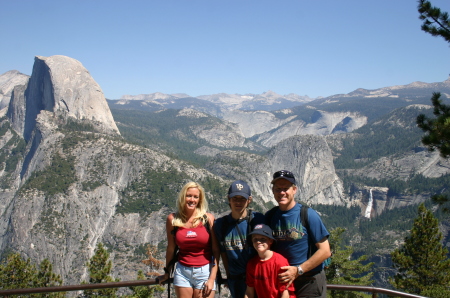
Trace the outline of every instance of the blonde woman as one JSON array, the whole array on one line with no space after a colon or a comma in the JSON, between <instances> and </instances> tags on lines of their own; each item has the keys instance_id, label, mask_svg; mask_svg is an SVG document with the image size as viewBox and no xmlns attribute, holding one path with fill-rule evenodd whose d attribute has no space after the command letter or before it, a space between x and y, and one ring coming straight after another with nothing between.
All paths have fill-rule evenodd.
<instances>
[{"instance_id":1,"label":"blonde woman","mask_svg":"<svg viewBox=\"0 0 450 298\"><path fill-rule=\"evenodd\" d=\"M177 201L177 212L169 214L166 221L166 228L168 241L168 245L166 251L166 262L165 275L159 278L160 284L170 277L170 268L174 261L177 262L174 273L174 285L177 297L182 298L214 297L216 286L215 280L218 268L219 249L213 232L214 216L206 211L208 208L204 190L198 183L193 182L189 182L182 188ZM173 260L175 248L179 249L177 261Z\"/></svg>"}]
</instances>

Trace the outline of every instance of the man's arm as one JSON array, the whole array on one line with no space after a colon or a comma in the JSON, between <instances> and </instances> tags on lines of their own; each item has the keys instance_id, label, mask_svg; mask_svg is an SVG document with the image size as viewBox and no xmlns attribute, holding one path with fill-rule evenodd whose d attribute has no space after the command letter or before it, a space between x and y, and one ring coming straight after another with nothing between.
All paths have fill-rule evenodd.
<instances>
[{"instance_id":1,"label":"man's arm","mask_svg":"<svg viewBox=\"0 0 450 298\"><path fill-rule=\"evenodd\" d=\"M315 268L321 264L326 259L331 256L331 252L328 240L328 237L324 237L320 242L316 243L317 251L306 261L300 265L304 273L305 273ZM279 274L279 279L283 282L290 282L294 280L298 277L298 270L297 266L285 266L280 268L287 271Z\"/></svg>"},{"instance_id":2,"label":"man's arm","mask_svg":"<svg viewBox=\"0 0 450 298\"><path fill-rule=\"evenodd\" d=\"M331 256L331 252L330 247L328 240L328 237L325 237L319 242L315 244L317 248L317 251L306 261L302 264L301 263L301 267L305 273L317 267L318 266L329 257Z\"/></svg>"}]
</instances>

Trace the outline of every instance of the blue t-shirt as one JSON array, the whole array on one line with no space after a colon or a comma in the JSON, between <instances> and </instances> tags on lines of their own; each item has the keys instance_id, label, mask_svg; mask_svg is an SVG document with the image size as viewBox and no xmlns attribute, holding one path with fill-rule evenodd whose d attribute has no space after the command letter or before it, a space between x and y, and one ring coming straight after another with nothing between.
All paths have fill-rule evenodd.
<instances>
[{"instance_id":1,"label":"blue t-shirt","mask_svg":"<svg viewBox=\"0 0 450 298\"><path fill-rule=\"evenodd\" d=\"M256 255L256 252L253 247L251 241L248 241L248 244L242 243L239 233L236 226L236 220L232 218L231 214L216 219L214 226L214 230L216 237L220 244L220 252L226 252L228 259L228 270L230 274L235 275L245 274L246 268L247 263L252 257ZM250 224L251 228L250 231L252 231L255 225L265 223L265 218L263 214L257 212L253 212L253 217ZM243 219L238 222L239 229L245 242L247 238L247 220ZM223 237L223 224L227 225L225 233L225 237Z\"/></svg>"},{"instance_id":2,"label":"blue t-shirt","mask_svg":"<svg viewBox=\"0 0 450 298\"><path fill-rule=\"evenodd\" d=\"M311 235L308 235L307 228L302 226L300 216L301 204L297 203L293 208L287 211L281 211L278 207L271 217L267 219L268 225L272 228L274 237L276 241L272 247L273 250L279 253L287 259L292 266L298 266L307 260L308 256L309 245L314 245L324 238L329 236L329 234L317 212L311 208L308 208L308 219ZM323 269L323 264L322 264L310 271L319 271ZM308 236L310 237L310 241L308 241Z\"/></svg>"}]
</instances>

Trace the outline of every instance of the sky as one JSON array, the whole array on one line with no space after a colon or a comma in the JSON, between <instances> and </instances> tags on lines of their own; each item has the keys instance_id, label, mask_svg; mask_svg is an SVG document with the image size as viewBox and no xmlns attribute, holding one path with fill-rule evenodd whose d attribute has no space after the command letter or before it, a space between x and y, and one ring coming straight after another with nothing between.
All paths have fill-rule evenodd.
<instances>
[{"instance_id":1,"label":"sky","mask_svg":"<svg viewBox=\"0 0 450 298\"><path fill-rule=\"evenodd\" d=\"M348 93L358 88L374 89L419 81L429 83L447 80L450 73L450 44L421 30L416 0L149 0L0 0L0 75L12 69L31 76L35 56L65 55L80 61L100 86L108 99L118 99L122 96L160 92L168 94L183 93L194 96L222 93L237 94L260 94L269 90L284 95L292 93L313 98ZM450 0L430 0L433 5L450 13Z\"/></svg>"}]
</instances>

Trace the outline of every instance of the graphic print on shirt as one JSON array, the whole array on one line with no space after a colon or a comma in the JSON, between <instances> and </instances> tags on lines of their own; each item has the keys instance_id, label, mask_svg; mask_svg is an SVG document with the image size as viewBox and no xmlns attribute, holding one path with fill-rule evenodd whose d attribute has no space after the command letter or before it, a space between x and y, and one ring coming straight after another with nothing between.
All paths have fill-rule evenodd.
<instances>
[{"instance_id":1,"label":"graphic print on shirt","mask_svg":"<svg viewBox=\"0 0 450 298\"><path fill-rule=\"evenodd\" d=\"M297 240L302 238L305 234L303 231L303 226L299 223L297 224L289 223L286 225L275 225L274 229L273 230L273 235L276 240L288 241L292 241Z\"/></svg>"},{"instance_id":2,"label":"graphic print on shirt","mask_svg":"<svg viewBox=\"0 0 450 298\"><path fill-rule=\"evenodd\" d=\"M189 238L193 238L197 237L197 233L194 231L187 231L186 237Z\"/></svg>"},{"instance_id":3,"label":"graphic print on shirt","mask_svg":"<svg viewBox=\"0 0 450 298\"><path fill-rule=\"evenodd\" d=\"M229 233L225 238L224 245L226 250L242 250L244 246L239 236L240 235L234 235L233 233Z\"/></svg>"}]
</instances>

